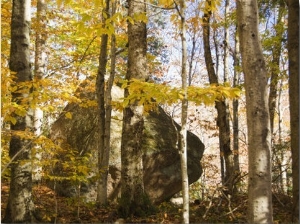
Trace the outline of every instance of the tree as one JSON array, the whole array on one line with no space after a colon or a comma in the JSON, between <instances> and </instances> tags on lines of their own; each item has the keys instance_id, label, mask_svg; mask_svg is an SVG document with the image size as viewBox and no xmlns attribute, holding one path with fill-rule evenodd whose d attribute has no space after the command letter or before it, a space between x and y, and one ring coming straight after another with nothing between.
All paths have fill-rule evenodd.
<instances>
[{"instance_id":1,"label":"tree","mask_svg":"<svg viewBox=\"0 0 300 224\"><path fill-rule=\"evenodd\" d=\"M299 211L299 1L293 0L288 0L288 45L289 67L289 90L290 112L290 119L291 139L292 165L293 189L293 197L294 211L293 209L294 221L296 222L298 221Z\"/></svg>"},{"instance_id":2,"label":"tree","mask_svg":"<svg viewBox=\"0 0 300 224\"><path fill-rule=\"evenodd\" d=\"M36 95L38 95L40 86L40 80L45 77L46 61L45 53L46 47L46 37L45 33L46 23L46 4L44 0L37 0L37 10L35 44L35 51L34 74L34 80L38 87L34 89ZM42 158L42 152L41 154L42 148L37 144L36 144L33 151L34 160L35 166L33 169L33 181L41 181L41 176L42 168L40 162ZM37 105L35 105L33 122L34 130L35 135L38 137L42 134L42 130L44 113L42 109Z\"/></svg>"},{"instance_id":3,"label":"tree","mask_svg":"<svg viewBox=\"0 0 300 224\"><path fill-rule=\"evenodd\" d=\"M181 101L181 127L180 132L179 145L178 149L180 154L181 166L182 185L183 201L183 223L189 223L189 184L187 166L187 128L188 106L188 100L187 91L188 83L187 68L186 70L187 64L187 52L186 29L186 5L184 0L180 0L179 7L176 5L177 11L180 17L180 31L182 50L182 62L181 74L182 84L183 98ZM189 76L189 83L192 77ZM174 1L175 4L177 3Z\"/></svg>"},{"instance_id":4,"label":"tree","mask_svg":"<svg viewBox=\"0 0 300 224\"><path fill-rule=\"evenodd\" d=\"M33 127L32 112L29 105L30 101L29 97L31 90L29 83L32 79L30 64L30 29L31 21L30 8L31 0L14 0L12 10L11 33L11 40L10 61L9 66L11 71L15 73L15 84L17 85L18 91L12 92L12 102L24 108L24 114L16 113L14 115L16 122L11 125L12 136L10 141L9 152L10 157L15 159L11 166L11 177L9 197L4 219L3 222L32 222L34 207L32 199L32 168L30 159L31 155L31 140L24 136L26 131L31 131Z\"/></svg>"},{"instance_id":5,"label":"tree","mask_svg":"<svg viewBox=\"0 0 300 224\"><path fill-rule=\"evenodd\" d=\"M236 175L240 175L239 151L239 118L238 114L239 106L239 100L237 99L233 99L232 106L233 110L232 114L233 135L233 142L234 162L234 171ZM237 30L236 28L235 41L235 50L233 58L234 58L234 68L233 87L237 87L239 85L240 81L240 73L239 69L240 63L239 40Z\"/></svg>"},{"instance_id":6,"label":"tree","mask_svg":"<svg viewBox=\"0 0 300 224\"><path fill-rule=\"evenodd\" d=\"M246 103L246 110L248 133L248 165L249 169L248 188L248 223L272 223L273 216L272 207L271 174L271 141L270 124L268 102L268 80L265 61L263 55L258 28L258 9L256 0L245 1L239 0L237 3L237 14L238 28L240 43L240 48L242 59L242 66L245 77Z\"/></svg>"},{"instance_id":7,"label":"tree","mask_svg":"<svg viewBox=\"0 0 300 224\"><path fill-rule=\"evenodd\" d=\"M108 38L108 34L104 33L101 37L101 43L99 59L99 66L97 75L96 86L98 106L98 111L99 131L98 158L99 174L97 196L97 201L101 204L107 204L107 181L109 158L109 154L108 147L105 140L107 133L105 124L106 119L105 102L105 78L107 63L107 54ZM105 28L105 24L108 17L109 19L109 7L110 1L106 0L102 15L103 21L102 28L106 29Z\"/></svg>"},{"instance_id":8,"label":"tree","mask_svg":"<svg viewBox=\"0 0 300 224\"><path fill-rule=\"evenodd\" d=\"M110 56L111 60L110 75L108 80L107 83L105 98L105 106L106 104L105 111L105 134L106 134L104 143L106 152L106 156L103 157L106 158L105 164L102 165L108 167L109 165L110 153L111 145L111 132L112 104L112 89L116 71L116 35L112 33L111 38L111 45ZM114 15L116 10L116 2L112 2L111 5L111 15ZM106 175L105 180L106 180L105 185L106 192L104 192L107 196L107 177Z\"/></svg>"},{"instance_id":9,"label":"tree","mask_svg":"<svg viewBox=\"0 0 300 224\"><path fill-rule=\"evenodd\" d=\"M233 192L234 170L234 166L233 155L230 144L230 137L229 116L227 107L225 100L220 101L216 101L215 105L218 113L217 118L217 125L219 128L219 134L220 156L221 158L224 157L225 163L226 173L225 171L224 186L228 187L227 191L231 193ZM212 3L210 0L206 0L205 12L203 16L203 36L204 52L206 67L208 72L209 80L210 84L219 84L218 78L215 71L211 53L209 37L210 37L210 22Z\"/></svg>"},{"instance_id":10,"label":"tree","mask_svg":"<svg viewBox=\"0 0 300 224\"><path fill-rule=\"evenodd\" d=\"M275 34L277 40L273 41L272 44L272 64L270 65L271 69L270 89L269 98L269 106L271 134L273 135L274 127L274 121L276 106L276 100L278 93L278 82L280 77L279 73L280 71L279 67L280 63L280 57L282 49L282 41L284 32L284 28L283 26L284 24L283 19L285 10L285 6L283 1L279 1L279 7L276 25L275 26L276 33Z\"/></svg>"},{"instance_id":11,"label":"tree","mask_svg":"<svg viewBox=\"0 0 300 224\"><path fill-rule=\"evenodd\" d=\"M143 163L142 159L143 153L141 149L143 129L144 122L143 117L143 105L138 105L138 101L136 101L125 108L123 114L123 126L121 144L121 197L119 211L126 217L133 214L139 216L143 215L147 209L145 206L146 202L146 197L144 192L143 175ZM133 79L138 79L145 82L148 78L147 76L146 53L147 47L146 34L147 36L146 25L144 17L146 12L146 6L144 3L132 0L128 0L128 17L134 20L128 21L128 66L126 76L126 78L129 82ZM129 92L128 88L125 88L124 94L125 98L129 96Z\"/></svg>"}]
</instances>

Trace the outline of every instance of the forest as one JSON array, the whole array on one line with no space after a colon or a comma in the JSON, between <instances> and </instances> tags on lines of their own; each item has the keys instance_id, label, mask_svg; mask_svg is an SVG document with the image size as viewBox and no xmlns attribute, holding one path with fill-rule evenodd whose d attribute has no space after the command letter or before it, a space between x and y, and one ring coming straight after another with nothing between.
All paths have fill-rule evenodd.
<instances>
[{"instance_id":1,"label":"forest","mask_svg":"<svg viewBox=\"0 0 300 224\"><path fill-rule=\"evenodd\" d=\"M55 0L2 0L1 5L1 222L6 223L299 223L299 0Z\"/></svg>"}]
</instances>

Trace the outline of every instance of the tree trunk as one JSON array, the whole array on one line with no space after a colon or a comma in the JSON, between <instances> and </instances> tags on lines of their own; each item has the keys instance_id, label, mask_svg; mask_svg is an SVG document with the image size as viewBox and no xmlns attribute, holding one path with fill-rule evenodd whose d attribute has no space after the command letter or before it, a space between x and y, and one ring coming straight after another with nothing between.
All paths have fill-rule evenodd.
<instances>
[{"instance_id":1,"label":"tree trunk","mask_svg":"<svg viewBox=\"0 0 300 224\"><path fill-rule=\"evenodd\" d=\"M228 48L229 40L229 36L228 21L227 17L229 12L229 0L225 0L225 10L224 14L225 18L224 35L224 40L223 44L224 50L224 64L223 62L224 70L224 82L228 82L228 72L229 74L228 68L229 52Z\"/></svg>"},{"instance_id":2,"label":"tree trunk","mask_svg":"<svg viewBox=\"0 0 300 224\"><path fill-rule=\"evenodd\" d=\"M97 202L100 204L107 204L107 182L109 155L108 146L104 143L108 143L105 140L107 132L105 124L106 123L105 102L105 78L107 62L107 56L108 34L102 34L101 39L101 43L99 59L99 64L97 77L96 82L96 88L97 94L99 123L98 154L99 177L98 181L97 194ZM108 17L109 19L109 0L105 0L105 6L102 13L103 23L102 27L105 28L105 24Z\"/></svg>"},{"instance_id":3,"label":"tree trunk","mask_svg":"<svg viewBox=\"0 0 300 224\"><path fill-rule=\"evenodd\" d=\"M14 161L11 165L11 179L9 196L5 216L3 221L15 223L20 222L33 222L33 213L34 207L32 199L32 168L30 159L31 151L31 141L18 135L18 132L24 132L28 129L31 132L33 124L32 118L33 114L29 107L30 88L25 87L21 89L17 89L22 93L12 93L12 101L17 104L21 104L22 100L26 101L25 105L20 105L26 108L27 112L25 116L13 115L16 119L16 123L11 125L12 134L10 143L9 154L12 159L14 156ZM12 8L11 35L10 66L11 71L16 72L15 79L16 85L25 81L32 81L32 76L30 68L30 36L29 38L31 20L30 11L30 0L14 0Z\"/></svg>"},{"instance_id":4,"label":"tree trunk","mask_svg":"<svg viewBox=\"0 0 300 224\"><path fill-rule=\"evenodd\" d=\"M109 168L110 153L111 147L110 143L111 141L111 122L112 108L111 104L112 100L111 91L112 91L113 83L115 75L116 59L116 41L115 34L112 34L111 39L111 54L110 52L111 58L111 69L109 78L107 82L107 87L105 93L105 143L104 141L105 148L105 152L104 156L103 163L102 162L103 167L107 167L107 171ZM103 177L103 193L105 193L105 196L103 202L105 205L107 202L107 181L108 175L107 177L108 171ZM112 1L112 13L110 14L114 15L116 8L116 3Z\"/></svg>"},{"instance_id":5,"label":"tree trunk","mask_svg":"<svg viewBox=\"0 0 300 224\"><path fill-rule=\"evenodd\" d=\"M188 85L189 87L192 83L194 74L193 69L193 64L195 56L196 48L196 41L197 43L196 36L196 31L193 32L192 40L192 44L191 55L189 64L188 77Z\"/></svg>"},{"instance_id":6,"label":"tree trunk","mask_svg":"<svg viewBox=\"0 0 300 224\"><path fill-rule=\"evenodd\" d=\"M230 147L230 131L229 116L230 118L229 106L227 101L225 98L224 102L225 106L225 112L223 112L225 117L225 124L227 127L223 129L225 129L226 137L224 135L225 141L228 137L229 144L229 148L224 148L224 157L226 170L225 175L225 186L229 189L229 193L233 194L236 190L235 181L235 177L236 175L234 167L234 153L232 153L232 151ZM228 77L229 73L228 69L229 51L228 47L229 43L229 36L228 21L227 17L229 12L229 0L225 0L225 15L224 46L224 83L228 82Z\"/></svg>"},{"instance_id":7,"label":"tree trunk","mask_svg":"<svg viewBox=\"0 0 300 224\"><path fill-rule=\"evenodd\" d=\"M44 78L46 66L45 56L46 52L45 46L46 40L45 30L46 28L46 5L44 0L37 0L37 27L36 32L35 49L35 53L34 74L35 82L39 85L40 80ZM42 149L40 145L35 145L35 149L32 154L34 156L33 161L34 166L32 171L33 177L33 181L40 181L42 177L42 167L40 163L42 159ZM44 115L43 110L37 104L34 112L33 124L34 128L35 136L39 137L42 133L42 127L43 123L42 123ZM39 89L35 89L32 91L39 91Z\"/></svg>"},{"instance_id":8,"label":"tree trunk","mask_svg":"<svg viewBox=\"0 0 300 224\"><path fill-rule=\"evenodd\" d=\"M215 103L218 114L217 119L217 125L219 128L219 136L220 152L220 156L223 157L224 155L225 167L225 173L224 184L227 188L227 192L232 194L233 190L234 170L233 154L231 150L230 141L230 136L229 117L228 110L225 101L220 101ZM206 3L208 8L206 13L204 13L203 20L203 36L204 48L205 60L210 82L212 84L218 84L218 78L215 72L213 64L214 64L212 59L209 39L210 33L210 22L211 12L209 8L211 1L207 0Z\"/></svg>"},{"instance_id":9,"label":"tree trunk","mask_svg":"<svg viewBox=\"0 0 300 224\"><path fill-rule=\"evenodd\" d=\"M240 46L242 58L242 65L245 78L246 102L248 134L248 165L249 169L248 190L248 223L273 223L271 179L271 144L270 121L268 103L268 79L267 72L258 31L258 10L256 0L237 0L237 16L239 37L241 45Z\"/></svg>"},{"instance_id":10,"label":"tree trunk","mask_svg":"<svg viewBox=\"0 0 300 224\"><path fill-rule=\"evenodd\" d=\"M293 191L293 197L294 211L293 209L294 217L294 222L298 222L299 210L299 1L295 0L288 0L288 45L289 67L289 90L290 112L291 140L292 162Z\"/></svg>"},{"instance_id":11,"label":"tree trunk","mask_svg":"<svg viewBox=\"0 0 300 224\"><path fill-rule=\"evenodd\" d=\"M181 121L180 138L179 149L181 164L182 185L183 203L183 223L189 223L189 185L187 167L187 123L188 109L187 90L188 82L187 71L186 66L187 68L187 53L186 30L186 25L185 14L186 8L184 0L180 0L179 5L179 9L177 8L179 14L181 19L180 28L180 32L182 47L182 67L181 74L182 84L182 88L184 95L182 100L181 117Z\"/></svg>"},{"instance_id":12,"label":"tree trunk","mask_svg":"<svg viewBox=\"0 0 300 224\"><path fill-rule=\"evenodd\" d=\"M119 211L123 217L127 217L131 215L135 215L140 216L144 215L147 210L146 205L146 197L144 192L143 175L143 165L142 158L143 154L142 147L142 139L144 122L143 115L143 107L136 102L129 105L124 109L123 118L123 126L121 144L121 199L119 205ZM146 32L146 24L141 21L135 21L132 24L129 20L128 25L128 67L126 77L129 82L132 78L143 80L147 80L146 49L147 51ZM132 18L137 15L144 14L146 11L146 5L140 2L129 0L128 16ZM128 89L125 89L124 94L124 98L129 95Z\"/></svg>"},{"instance_id":13,"label":"tree trunk","mask_svg":"<svg viewBox=\"0 0 300 224\"><path fill-rule=\"evenodd\" d=\"M286 158L287 158L286 154L286 150L284 147L280 147L279 151L277 155L275 155L278 159L279 173L280 189L283 194L288 194L287 189L287 166L288 166ZM282 131L282 110L281 106L282 96L283 85L283 81L281 78L278 91L278 101L277 105L278 117L278 144L281 146L283 146ZM273 150L273 152L275 151L277 150Z\"/></svg>"},{"instance_id":14,"label":"tree trunk","mask_svg":"<svg viewBox=\"0 0 300 224\"><path fill-rule=\"evenodd\" d=\"M276 26L276 37L280 38L280 40L279 41L275 41L273 46L272 53L273 59L272 57L271 76L270 84L269 101L270 125L272 138L273 138L275 109L276 109L276 101L278 88L279 74L279 69L280 59L282 44L282 40L284 32L283 26L284 24L283 20L282 20L284 15L283 13L285 9L284 2L280 3Z\"/></svg>"},{"instance_id":15,"label":"tree trunk","mask_svg":"<svg viewBox=\"0 0 300 224\"><path fill-rule=\"evenodd\" d=\"M239 117L238 115L239 101L238 99L234 99L232 105L233 103L233 142L234 162L234 173L237 178L240 174L239 152ZM239 68L240 64L239 39L236 31L235 42L234 65L234 74L233 87L237 87L239 85L240 81L240 73ZM237 187L237 183L235 183L236 188Z\"/></svg>"}]
</instances>

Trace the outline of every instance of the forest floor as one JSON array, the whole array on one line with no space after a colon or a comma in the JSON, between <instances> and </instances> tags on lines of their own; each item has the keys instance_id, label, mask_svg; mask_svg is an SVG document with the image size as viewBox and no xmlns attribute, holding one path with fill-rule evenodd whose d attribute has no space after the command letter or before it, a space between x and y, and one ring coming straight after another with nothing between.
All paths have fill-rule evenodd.
<instances>
[{"instance_id":1,"label":"forest floor","mask_svg":"<svg viewBox=\"0 0 300 224\"><path fill-rule=\"evenodd\" d=\"M33 187L33 191L35 208L40 223L180 223L181 217L181 207L168 202L163 203L157 207L157 213L144 218L138 218L134 217L125 220L121 219L117 216L116 205L110 205L105 207L99 208L92 203L82 203L78 204L78 200L73 198L59 197L55 195L54 191L43 185ZM190 204L190 223L246 223L247 199L247 195L239 195L230 200L223 198L214 198L208 201L197 201ZM285 195L277 195L273 195L274 223L291 223L291 198ZM5 182L1 184L1 219L3 218L7 202L9 190L9 185Z\"/></svg>"}]
</instances>

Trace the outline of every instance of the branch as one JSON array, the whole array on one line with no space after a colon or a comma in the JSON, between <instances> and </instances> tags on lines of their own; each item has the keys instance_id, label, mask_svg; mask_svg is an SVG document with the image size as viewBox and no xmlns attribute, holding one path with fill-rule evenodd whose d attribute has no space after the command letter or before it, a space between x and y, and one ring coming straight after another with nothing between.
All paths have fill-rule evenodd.
<instances>
[{"instance_id":1,"label":"branch","mask_svg":"<svg viewBox=\"0 0 300 224\"><path fill-rule=\"evenodd\" d=\"M94 36L88 45L84 52L84 53L79 61L80 65L82 63L91 45L97 37L98 36ZM47 75L47 77L49 77L54 74L55 74L57 70L60 70L69 66L77 60L74 59L69 62L69 63L58 68L53 70L50 74ZM79 65L78 64L77 70L79 69ZM79 72L78 70L77 74L77 76Z\"/></svg>"},{"instance_id":2,"label":"branch","mask_svg":"<svg viewBox=\"0 0 300 224\"><path fill-rule=\"evenodd\" d=\"M175 8L182 20L183 17L181 13L178 5L175 0L172 2L174 2Z\"/></svg>"},{"instance_id":3,"label":"branch","mask_svg":"<svg viewBox=\"0 0 300 224\"><path fill-rule=\"evenodd\" d=\"M144 4L150 6L154 8L157 8L163 10L171 10L175 9L175 7L167 6L168 7L163 7L155 5L150 3L138 1L137 0L133 0L133 2Z\"/></svg>"},{"instance_id":4,"label":"branch","mask_svg":"<svg viewBox=\"0 0 300 224\"><path fill-rule=\"evenodd\" d=\"M31 140L20 149L11 159L5 166L3 169L1 167L1 176L14 160L15 160L18 155L19 155L26 149L30 146L30 143L31 145L34 139L33 140ZM38 137L41 136L42 135L41 133ZM36 137L35 139L37 139L37 137Z\"/></svg>"}]
</instances>

